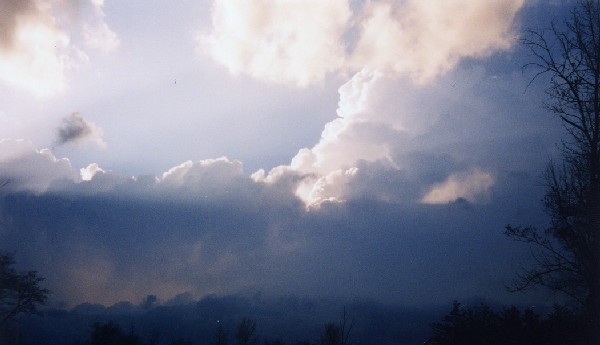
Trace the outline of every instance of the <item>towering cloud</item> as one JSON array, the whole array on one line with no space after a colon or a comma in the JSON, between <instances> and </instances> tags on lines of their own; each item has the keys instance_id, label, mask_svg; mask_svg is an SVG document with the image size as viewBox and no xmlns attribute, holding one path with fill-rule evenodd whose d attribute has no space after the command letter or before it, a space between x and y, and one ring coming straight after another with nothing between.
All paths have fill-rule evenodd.
<instances>
[{"instance_id":1,"label":"towering cloud","mask_svg":"<svg viewBox=\"0 0 600 345\"><path fill-rule=\"evenodd\" d=\"M298 176L297 194L308 205L315 205L327 200L344 200L352 193L351 188L360 173L358 165L375 163L401 170L411 169L404 162L406 155L420 145L431 145L423 140L446 109L456 107L457 101L451 95L462 92L468 94L472 79L457 89L450 78L464 78L459 75L447 76L462 58L487 56L496 51L509 49L514 42L515 15L523 4L522 0L492 1L408 1L367 1L361 5L354 6L353 20L339 21L346 26L335 31L335 35L323 34L329 37L338 37L338 45L323 45L324 50L341 45L345 46L344 58L339 60L338 71L359 71L339 89L340 99L336 119L325 125L319 142L313 147L301 149L288 166L277 167L268 174L259 170L253 177L258 181L271 182L290 174ZM438 190L437 197L429 196L423 200L440 200L442 193L446 197L461 197L471 200L477 199L475 189L484 194L493 183L493 179L486 179L476 187L455 188L454 192L449 194L448 189ZM245 36L234 41L222 36L223 44L235 46L243 45L248 52L240 57L261 55L266 45L247 46ZM239 59L239 69L252 68L250 60ZM270 37L268 32L259 32L259 37ZM215 24L219 24L221 17L215 14ZM229 8L220 8L219 11L227 12ZM284 82L288 80L281 78L274 81ZM423 197L414 195L415 201ZM241 32L246 27L237 27ZM490 174L482 170L481 175Z\"/></svg>"},{"instance_id":2,"label":"towering cloud","mask_svg":"<svg viewBox=\"0 0 600 345\"><path fill-rule=\"evenodd\" d=\"M89 2L50 0L24 0L20 1L0 1L0 80L16 88L29 91L38 96L52 95L63 90L66 84L66 71L89 58L86 53L73 43L70 30L82 30L77 19L69 23L70 14L75 13L83 17L84 34L88 47L109 51L118 46L118 38L103 21L102 1L96 0Z\"/></svg>"}]
</instances>

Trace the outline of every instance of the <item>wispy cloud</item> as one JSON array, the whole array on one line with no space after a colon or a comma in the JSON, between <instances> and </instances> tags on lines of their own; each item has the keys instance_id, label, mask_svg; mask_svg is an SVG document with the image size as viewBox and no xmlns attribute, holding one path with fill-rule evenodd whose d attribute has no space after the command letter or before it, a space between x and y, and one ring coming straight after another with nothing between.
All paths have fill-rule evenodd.
<instances>
[{"instance_id":1,"label":"wispy cloud","mask_svg":"<svg viewBox=\"0 0 600 345\"><path fill-rule=\"evenodd\" d=\"M110 53L118 48L121 42L118 36L107 24L104 19L106 16L103 9L104 4L104 0L91 0L94 11L94 16L83 25L83 34L86 46L92 49L96 49L106 54Z\"/></svg>"}]
</instances>

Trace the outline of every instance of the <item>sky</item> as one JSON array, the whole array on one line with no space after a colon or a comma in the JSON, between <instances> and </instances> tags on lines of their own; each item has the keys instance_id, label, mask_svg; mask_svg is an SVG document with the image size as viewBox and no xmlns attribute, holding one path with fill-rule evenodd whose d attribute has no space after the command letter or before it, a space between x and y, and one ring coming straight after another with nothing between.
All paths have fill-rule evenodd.
<instances>
[{"instance_id":1,"label":"sky","mask_svg":"<svg viewBox=\"0 0 600 345\"><path fill-rule=\"evenodd\" d=\"M374 300L384 303L416 306L448 303L455 299L481 298L502 303L551 303L555 297L539 291L523 295L508 293L505 287L530 257L526 248L503 237L506 224L544 226L548 220L543 211L543 171L550 159L559 157L557 145L564 135L559 120L544 110L544 77L530 83L535 71L521 68L532 58L517 41L528 28L547 28L552 17L561 18L573 5L573 1L511 0L486 1L472 0L280 0L151 1L71 0L0 0L0 162L0 250L14 252L20 267L37 270L52 291L51 304L69 307L86 301L108 305L124 300L138 302L151 293L164 301L186 292L199 297L257 290L268 294Z\"/></svg>"}]
</instances>

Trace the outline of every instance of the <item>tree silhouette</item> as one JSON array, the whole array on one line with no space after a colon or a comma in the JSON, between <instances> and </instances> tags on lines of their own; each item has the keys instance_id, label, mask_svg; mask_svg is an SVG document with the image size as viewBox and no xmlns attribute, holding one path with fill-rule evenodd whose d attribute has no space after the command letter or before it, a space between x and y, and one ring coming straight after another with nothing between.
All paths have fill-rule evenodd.
<instances>
[{"instance_id":1,"label":"tree silhouette","mask_svg":"<svg viewBox=\"0 0 600 345\"><path fill-rule=\"evenodd\" d=\"M424 344L449 345L563 345L569 344L588 345L596 344L588 339L579 317L571 310L563 306L556 305L553 311L543 320L529 308L522 312L516 307L505 308L498 312L484 304L474 307L465 307L458 302L454 302L451 310L441 321L432 325L434 335Z\"/></svg>"},{"instance_id":2,"label":"tree silhouette","mask_svg":"<svg viewBox=\"0 0 600 345\"><path fill-rule=\"evenodd\" d=\"M227 345L227 334L225 330L221 324L219 324L219 325L215 331L214 337L212 343L211 341L211 345Z\"/></svg>"},{"instance_id":3,"label":"tree silhouette","mask_svg":"<svg viewBox=\"0 0 600 345\"><path fill-rule=\"evenodd\" d=\"M37 306L45 304L50 290L40 287L40 285L44 278L39 277L35 271L22 272L22 273L17 272L14 267L15 262L13 254L0 254L0 329L10 320L15 318L18 314L25 313L31 313L35 314L39 313Z\"/></svg>"},{"instance_id":4,"label":"tree silhouette","mask_svg":"<svg viewBox=\"0 0 600 345\"><path fill-rule=\"evenodd\" d=\"M330 322L326 324L323 333L320 338L320 345L349 345L349 336L351 331L353 327L353 322L349 318L346 312L346 308L344 307L338 324Z\"/></svg>"},{"instance_id":5,"label":"tree silhouette","mask_svg":"<svg viewBox=\"0 0 600 345\"><path fill-rule=\"evenodd\" d=\"M193 345L192 341L186 340L180 338L171 342L170 345Z\"/></svg>"},{"instance_id":6,"label":"tree silhouette","mask_svg":"<svg viewBox=\"0 0 600 345\"><path fill-rule=\"evenodd\" d=\"M256 328L256 324L254 320L244 317L238 326L236 333L236 341L237 345L258 345L258 339L255 334Z\"/></svg>"},{"instance_id":7,"label":"tree silhouette","mask_svg":"<svg viewBox=\"0 0 600 345\"><path fill-rule=\"evenodd\" d=\"M97 322L93 324L90 336L90 345L142 345L144 344L141 338L132 331L128 334L125 334L122 330L119 325L111 321L104 323Z\"/></svg>"},{"instance_id":8,"label":"tree silhouette","mask_svg":"<svg viewBox=\"0 0 600 345\"><path fill-rule=\"evenodd\" d=\"M323 333L320 338L320 345L342 345L342 340L341 329L337 324L333 323L326 323Z\"/></svg>"},{"instance_id":9,"label":"tree silhouette","mask_svg":"<svg viewBox=\"0 0 600 345\"><path fill-rule=\"evenodd\" d=\"M536 264L521 273L509 289L519 291L536 285L545 287L565 294L580 304L592 328L600 329L600 108L600 2L596 0L585 0L572 10L571 15L561 25L553 21L548 31L531 30L523 41L524 45L530 49L534 60L526 66L535 68L537 72L532 81L543 75L549 77L547 109L559 117L570 138L562 143L562 162L551 162L546 172L547 192L544 199L544 206L551 219L551 225L544 230L531 227L507 226L505 233L511 239L530 244Z\"/></svg>"},{"instance_id":10,"label":"tree silhouette","mask_svg":"<svg viewBox=\"0 0 600 345\"><path fill-rule=\"evenodd\" d=\"M266 340L264 341L264 345L285 345L287 344L283 341L278 339L276 340Z\"/></svg>"}]
</instances>

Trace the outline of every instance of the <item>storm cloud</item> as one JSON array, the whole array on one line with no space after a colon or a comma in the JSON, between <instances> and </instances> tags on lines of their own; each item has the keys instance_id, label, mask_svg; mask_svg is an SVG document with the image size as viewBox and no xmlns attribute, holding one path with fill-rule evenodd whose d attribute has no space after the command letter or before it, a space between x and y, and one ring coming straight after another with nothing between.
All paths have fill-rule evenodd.
<instances>
[{"instance_id":1,"label":"storm cloud","mask_svg":"<svg viewBox=\"0 0 600 345\"><path fill-rule=\"evenodd\" d=\"M52 291L51 305L73 306L86 301L108 305L125 300L136 303L153 294L164 301L183 294L192 298L257 290L272 295L369 299L383 303L419 306L477 297L504 303L527 300L532 304L550 301L538 291L528 295L511 295L503 289L521 263L528 260L527 250L505 239L501 233L507 223L545 226L546 218L538 204L543 195L538 176L555 152L560 128L537 107L544 90L533 86L523 95L531 76L514 68L513 53L523 0L491 1L252 1L216 0L211 9L182 3L148 5L150 16L126 6L114 18L127 33L125 52L76 72L80 88L68 90L68 71L76 71L76 60L88 61L88 54L115 52L121 40L108 26L103 1L83 2L91 18L72 24L64 13L73 2L41 0L7 8L1 19L7 28L0 53L0 77L8 86L45 96L61 90L70 92L45 102L29 102L29 95L0 110L1 119L11 128L31 128L29 140L3 139L0 149L0 250L14 252L20 266L37 270ZM50 124L25 116L31 109L39 119L49 114L65 114L65 108L82 110ZM208 27L189 38L198 13L207 13ZM75 143L88 142L107 148L101 152L81 152ZM23 39L22 32L38 32L34 43ZM281 127L270 128L274 117L280 119ZM248 159L260 160L265 165L248 165ZM194 47L207 54L197 60ZM296 132L299 140L291 141L287 134ZM158 18L170 25L155 25ZM154 39L139 39L141 32ZM257 127L262 135L249 135ZM230 152L247 152L244 158Z\"/></svg>"},{"instance_id":2,"label":"storm cloud","mask_svg":"<svg viewBox=\"0 0 600 345\"><path fill-rule=\"evenodd\" d=\"M308 210L295 193L295 181L274 183L257 182L242 172L241 163L224 158L182 163L158 177L125 177L97 170L90 180L75 177L75 171L59 159L33 160L41 152L28 149L21 156L4 160L5 169L17 163L46 173L61 165L70 178L60 175L45 176L45 190L33 189L33 183L2 191L0 209L2 213L1 250L17 249L17 260L26 267L36 267L52 290L54 301L73 305L90 300L108 305L124 300L137 301L152 293L165 300L187 291L198 297L252 290L275 295L299 295L316 297L361 298L410 305L476 296L497 300L519 300L504 291L503 284L510 276L509 271L498 271L496 267L509 267L525 257L525 252L502 238L501 230L507 222L523 220L524 213L531 217L534 201L540 194L524 193L512 200L504 189L493 193L487 204L472 204L465 200L445 205L426 205L403 201L394 193L407 194L419 180L407 173L399 173L369 164L360 167L359 179L353 185L391 191L393 199L369 198L367 193L343 203L324 201L319 209ZM531 175L504 174L496 178L501 185L527 186L535 180Z\"/></svg>"}]
</instances>

